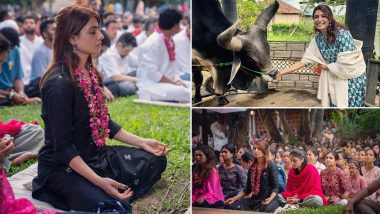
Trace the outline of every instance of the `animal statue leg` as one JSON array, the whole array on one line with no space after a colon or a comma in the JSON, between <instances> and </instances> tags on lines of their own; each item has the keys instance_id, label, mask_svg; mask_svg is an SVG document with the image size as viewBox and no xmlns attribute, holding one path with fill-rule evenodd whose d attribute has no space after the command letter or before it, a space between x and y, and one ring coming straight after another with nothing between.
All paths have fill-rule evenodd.
<instances>
[{"instance_id":1,"label":"animal statue leg","mask_svg":"<svg viewBox=\"0 0 380 214\"><path fill-rule=\"evenodd\" d=\"M197 103L202 101L201 93L200 92L203 80L203 76L200 68L193 68L192 70L193 80L195 87L195 92L194 96L193 103Z\"/></svg>"}]
</instances>

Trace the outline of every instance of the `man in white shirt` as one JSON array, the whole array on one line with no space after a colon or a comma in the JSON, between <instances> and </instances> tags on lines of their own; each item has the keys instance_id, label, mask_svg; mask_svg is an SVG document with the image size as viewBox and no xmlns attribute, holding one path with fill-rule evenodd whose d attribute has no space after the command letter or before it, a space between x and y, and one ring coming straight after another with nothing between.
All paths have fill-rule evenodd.
<instances>
[{"instance_id":1,"label":"man in white shirt","mask_svg":"<svg viewBox=\"0 0 380 214\"><path fill-rule=\"evenodd\" d=\"M37 17L32 15L28 15L23 18L22 27L25 33L24 35L20 37L20 52L21 62L23 69L24 73L24 77L23 79L24 85L28 85L30 81L31 69L32 58L35 51L44 41L43 39L35 34L36 28Z\"/></svg>"},{"instance_id":2,"label":"man in white shirt","mask_svg":"<svg viewBox=\"0 0 380 214\"><path fill-rule=\"evenodd\" d=\"M105 30L109 37L111 41L111 45L116 44L117 41L120 33L119 34L120 27L120 23L116 20L110 20L105 23Z\"/></svg>"},{"instance_id":3,"label":"man in white shirt","mask_svg":"<svg viewBox=\"0 0 380 214\"><path fill-rule=\"evenodd\" d=\"M137 83L139 99L155 101L172 101L184 103L190 103L190 83L181 80L179 76L179 71L178 66L176 63L174 42L172 38L175 34L179 32L179 22L182 18L182 14L178 10L171 8L167 8L160 13L159 20L159 24L160 32L154 32L141 46L139 52L139 64L137 72Z\"/></svg>"},{"instance_id":4,"label":"man in white shirt","mask_svg":"<svg viewBox=\"0 0 380 214\"><path fill-rule=\"evenodd\" d=\"M176 57L176 61L178 65L181 79L183 80L190 81L190 69L191 71L190 64L190 33L188 28L184 30L183 30L179 33L175 35L173 39L175 43Z\"/></svg>"},{"instance_id":5,"label":"man in white shirt","mask_svg":"<svg viewBox=\"0 0 380 214\"><path fill-rule=\"evenodd\" d=\"M214 142L214 149L215 155L217 160L219 160L220 150L221 152L222 147L228 143L228 125L223 123L223 121L219 115L217 115L216 120L215 122L211 124L210 129L212 133Z\"/></svg>"},{"instance_id":6,"label":"man in white shirt","mask_svg":"<svg viewBox=\"0 0 380 214\"><path fill-rule=\"evenodd\" d=\"M137 56L139 56L139 47L145 42L147 38L155 32L155 29L158 24L158 18L149 18L145 23L143 27L143 31L138 35L136 36L137 46L133 51L132 53L136 55Z\"/></svg>"},{"instance_id":7,"label":"man in white shirt","mask_svg":"<svg viewBox=\"0 0 380 214\"><path fill-rule=\"evenodd\" d=\"M135 71L138 65L138 61L136 56L130 53L133 49L137 46L135 37L130 33L123 33L117 41L116 45L112 45L105 53L100 56L99 61L99 65L104 74L105 80L105 85L117 83L119 88L119 92L118 96L126 96L134 94L137 90L136 85Z\"/></svg>"},{"instance_id":8,"label":"man in white shirt","mask_svg":"<svg viewBox=\"0 0 380 214\"><path fill-rule=\"evenodd\" d=\"M155 29L155 28L158 24L158 18L149 18L145 23L143 27L143 31L138 35L136 36L137 44L138 46L142 45L149 36L154 33Z\"/></svg>"},{"instance_id":9,"label":"man in white shirt","mask_svg":"<svg viewBox=\"0 0 380 214\"><path fill-rule=\"evenodd\" d=\"M30 83L25 86L25 93L30 97L41 97L40 92L39 83L42 76L51 61L53 53L52 47L53 43L53 37L55 32L56 26L54 19L46 19L41 22L40 26L40 30L41 34L44 39L44 43L38 47L34 54L32 59L31 66Z\"/></svg>"}]
</instances>

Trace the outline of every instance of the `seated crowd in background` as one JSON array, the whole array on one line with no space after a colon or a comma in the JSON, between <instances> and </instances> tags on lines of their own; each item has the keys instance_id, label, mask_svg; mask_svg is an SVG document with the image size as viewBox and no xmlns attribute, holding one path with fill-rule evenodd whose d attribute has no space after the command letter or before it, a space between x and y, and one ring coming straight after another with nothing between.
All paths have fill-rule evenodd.
<instances>
[{"instance_id":1,"label":"seated crowd in background","mask_svg":"<svg viewBox=\"0 0 380 214\"><path fill-rule=\"evenodd\" d=\"M229 142L227 132L223 132L223 126L229 126L217 118L217 122L211 125L211 130L214 135L211 141L219 140L218 136L226 141L220 152L220 158L216 156L216 151L208 157L208 161L213 164L213 185L207 185L199 180L193 184L193 193L197 193L201 190L201 194L193 195L193 206L229 209L269 212L275 212L306 207L313 208L330 205L345 205L348 210L370 210L379 213L380 190L374 188L380 185L377 181L380 177L380 167L379 150L380 140L368 137L365 139L345 140L333 136L333 131L325 129L319 142L314 138L308 145L303 141L297 146L291 146L288 142L281 144L271 141L267 133L260 136L253 142L246 143L247 147L239 147ZM203 145L195 135L193 141L193 148L195 163L193 173L193 179L201 175L202 171L212 169L198 165L196 154L215 149L218 143L209 141L209 145ZM212 179L206 174L202 174L205 181ZM205 194L209 198L213 198L216 200L206 200ZM241 175L242 168L246 178ZM356 204L352 204L354 199Z\"/></svg>"},{"instance_id":2,"label":"seated crowd in background","mask_svg":"<svg viewBox=\"0 0 380 214\"><path fill-rule=\"evenodd\" d=\"M108 99L112 100L116 97L138 94L139 99L158 101L169 101L190 103L190 46L189 13L188 9L181 11L174 7L168 7L160 10L152 8L145 14L133 14L127 11L123 14L110 11L104 13L102 19L102 32L106 41L102 41L102 51L96 63L97 67L103 72L105 83L104 90ZM56 26L53 15L35 15L29 12L25 15L19 14L15 19L10 12L3 10L0 14L0 34L6 38L10 45L7 55L0 55L1 70L0 75L0 106L32 104L41 103L39 81L52 59L52 43Z\"/></svg>"}]
</instances>

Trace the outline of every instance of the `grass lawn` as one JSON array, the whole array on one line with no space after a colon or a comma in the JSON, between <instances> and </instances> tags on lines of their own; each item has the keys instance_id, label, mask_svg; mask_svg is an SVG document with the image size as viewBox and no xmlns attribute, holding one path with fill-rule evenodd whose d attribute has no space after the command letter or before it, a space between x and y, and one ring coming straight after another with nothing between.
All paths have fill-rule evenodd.
<instances>
[{"instance_id":1,"label":"grass lawn","mask_svg":"<svg viewBox=\"0 0 380 214\"><path fill-rule=\"evenodd\" d=\"M329 205L331 206L325 206L318 208L303 208L293 211L284 212L284 213L289 214L342 214L343 212L343 206L339 205L340 206L335 206Z\"/></svg>"},{"instance_id":2,"label":"grass lawn","mask_svg":"<svg viewBox=\"0 0 380 214\"><path fill-rule=\"evenodd\" d=\"M295 41L310 42L310 41L314 35L302 35L296 34L292 35L288 34L274 34L271 32L269 32L268 37L268 41Z\"/></svg>"},{"instance_id":3,"label":"grass lawn","mask_svg":"<svg viewBox=\"0 0 380 214\"><path fill-rule=\"evenodd\" d=\"M118 123L125 129L130 132L146 138L154 138L168 145L171 151L168 156L168 166L161 179L147 195L133 204L135 213L183 213L190 205L190 136L189 128L190 126L190 108L181 108L141 105L135 104L131 101L137 97L133 96L126 98L120 98L108 105L112 119ZM33 106L24 106L0 108L0 121L6 122L12 118L28 122L37 121L43 127L43 122L40 116L41 105L35 105ZM20 166L13 166L7 176L12 175L24 169L38 160L32 160ZM108 141L108 145L114 145L120 143L115 141Z\"/></svg>"}]
</instances>

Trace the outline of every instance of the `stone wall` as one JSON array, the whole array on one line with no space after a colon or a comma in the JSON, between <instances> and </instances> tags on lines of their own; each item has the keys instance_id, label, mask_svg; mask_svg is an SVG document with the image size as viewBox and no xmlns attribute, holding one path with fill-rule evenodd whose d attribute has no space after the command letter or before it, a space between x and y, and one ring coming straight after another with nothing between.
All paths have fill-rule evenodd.
<instances>
[{"instance_id":1,"label":"stone wall","mask_svg":"<svg viewBox=\"0 0 380 214\"><path fill-rule=\"evenodd\" d=\"M299 109L291 110L292 109L287 109L286 114L286 120L291 128L294 130L297 130L300 125L302 113ZM256 118L256 129L258 133L259 133L266 130L264 125L260 118L257 115ZM276 124L276 115L274 111L272 115L272 116Z\"/></svg>"},{"instance_id":2,"label":"stone wall","mask_svg":"<svg viewBox=\"0 0 380 214\"><path fill-rule=\"evenodd\" d=\"M301 42L281 41L271 41L269 42L270 46L270 54L271 58L302 58L303 55L308 45L308 42Z\"/></svg>"}]
</instances>

